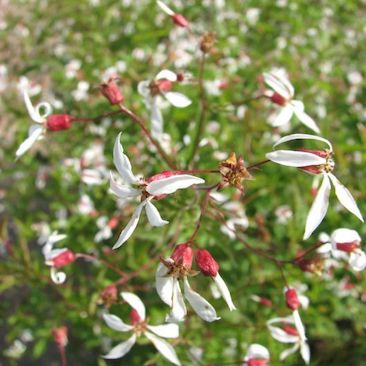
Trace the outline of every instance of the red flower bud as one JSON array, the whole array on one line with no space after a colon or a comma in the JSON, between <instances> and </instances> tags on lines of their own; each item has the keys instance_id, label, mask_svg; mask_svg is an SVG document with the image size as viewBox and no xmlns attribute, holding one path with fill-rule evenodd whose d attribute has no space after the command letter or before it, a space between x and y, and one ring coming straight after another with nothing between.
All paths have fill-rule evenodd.
<instances>
[{"instance_id":1,"label":"red flower bud","mask_svg":"<svg viewBox=\"0 0 366 366\"><path fill-rule=\"evenodd\" d=\"M135 325L141 322L142 319L141 318L137 311L134 309L132 309L130 313L130 319L132 324Z\"/></svg>"},{"instance_id":2,"label":"red flower bud","mask_svg":"<svg viewBox=\"0 0 366 366\"><path fill-rule=\"evenodd\" d=\"M187 244L181 244L175 247L175 249L171 256L171 257L174 261L176 263L183 266L187 269L191 269L192 265L193 257L193 251L191 247Z\"/></svg>"},{"instance_id":3,"label":"red flower bud","mask_svg":"<svg viewBox=\"0 0 366 366\"><path fill-rule=\"evenodd\" d=\"M270 98L272 102L281 106L285 106L287 102L287 99L280 95L279 93L275 92Z\"/></svg>"},{"instance_id":4,"label":"red flower bud","mask_svg":"<svg viewBox=\"0 0 366 366\"><path fill-rule=\"evenodd\" d=\"M175 14L171 16L173 23L183 28L188 27L189 23L188 21L183 15L179 14Z\"/></svg>"},{"instance_id":5,"label":"red flower bud","mask_svg":"<svg viewBox=\"0 0 366 366\"><path fill-rule=\"evenodd\" d=\"M50 260L51 265L56 268L60 268L65 266L75 261L76 259L76 255L72 252L69 250L65 250Z\"/></svg>"},{"instance_id":6,"label":"red flower bud","mask_svg":"<svg viewBox=\"0 0 366 366\"><path fill-rule=\"evenodd\" d=\"M247 366L267 366L268 364L268 360L264 359L250 359L249 361L248 359Z\"/></svg>"},{"instance_id":7,"label":"red flower bud","mask_svg":"<svg viewBox=\"0 0 366 366\"><path fill-rule=\"evenodd\" d=\"M68 341L68 329L66 326L62 326L60 327L55 328L52 330L52 334L54 341L58 347L63 348L67 345Z\"/></svg>"},{"instance_id":8,"label":"red flower bud","mask_svg":"<svg viewBox=\"0 0 366 366\"><path fill-rule=\"evenodd\" d=\"M48 130L53 131L58 131L67 129L71 127L72 120L70 115L66 114L53 114L49 116L48 115L46 125Z\"/></svg>"},{"instance_id":9,"label":"red flower bud","mask_svg":"<svg viewBox=\"0 0 366 366\"><path fill-rule=\"evenodd\" d=\"M290 288L288 289L287 289L285 293L286 303L288 307L292 310L297 310L300 306L301 304L298 297L297 293L295 289Z\"/></svg>"},{"instance_id":10,"label":"red flower bud","mask_svg":"<svg viewBox=\"0 0 366 366\"><path fill-rule=\"evenodd\" d=\"M273 304L271 300L267 298L261 297L259 300L259 302L260 304L268 307L272 307Z\"/></svg>"},{"instance_id":11,"label":"red flower bud","mask_svg":"<svg viewBox=\"0 0 366 366\"><path fill-rule=\"evenodd\" d=\"M107 98L110 103L110 104L114 105L122 103L124 99L124 97L119 89L119 88L112 78L106 83L104 83L100 85L100 90L103 95Z\"/></svg>"},{"instance_id":12,"label":"red flower bud","mask_svg":"<svg viewBox=\"0 0 366 366\"><path fill-rule=\"evenodd\" d=\"M100 295L103 301L104 302L110 304L108 303L113 303L117 301L118 297L118 291L117 286L112 284L106 287L102 290L101 295Z\"/></svg>"},{"instance_id":13,"label":"red flower bud","mask_svg":"<svg viewBox=\"0 0 366 366\"><path fill-rule=\"evenodd\" d=\"M337 250L343 251L347 253L351 253L352 252L359 247L359 243L356 241L352 241L354 242L342 243L336 243L336 246Z\"/></svg>"},{"instance_id":14,"label":"red flower bud","mask_svg":"<svg viewBox=\"0 0 366 366\"><path fill-rule=\"evenodd\" d=\"M196 262L199 268L203 275L207 276L214 277L216 276L219 270L219 265L214 259L210 253L206 250L198 250L197 254L196 255Z\"/></svg>"}]
</instances>

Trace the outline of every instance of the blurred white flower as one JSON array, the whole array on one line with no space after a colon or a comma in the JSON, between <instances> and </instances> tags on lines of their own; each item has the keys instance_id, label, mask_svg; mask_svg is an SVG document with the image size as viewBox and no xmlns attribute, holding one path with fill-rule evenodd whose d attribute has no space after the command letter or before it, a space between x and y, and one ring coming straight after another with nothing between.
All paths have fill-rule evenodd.
<instances>
[{"instance_id":1,"label":"blurred white flower","mask_svg":"<svg viewBox=\"0 0 366 366\"><path fill-rule=\"evenodd\" d=\"M245 364L248 366L266 366L269 364L270 356L269 352L267 348L259 344L251 344L248 349L246 355L244 359Z\"/></svg>"}]
</instances>

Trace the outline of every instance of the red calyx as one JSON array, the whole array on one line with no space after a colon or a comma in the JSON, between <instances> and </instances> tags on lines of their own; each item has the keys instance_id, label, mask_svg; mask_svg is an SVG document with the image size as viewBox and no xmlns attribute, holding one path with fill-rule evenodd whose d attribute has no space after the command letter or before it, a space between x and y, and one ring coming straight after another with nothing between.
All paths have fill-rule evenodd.
<instances>
[{"instance_id":1,"label":"red calyx","mask_svg":"<svg viewBox=\"0 0 366 366\"><path fill-rule=\"evenodd\" d=\"M60 268L65 266L75 261L76 259L76 255L72 252L70 250L66 250L64 251L53 258L52 257L51 263L52 261L52 266L56 268Z\"/></svg>"},{"instance_id":2,"label":"red calyx","mask_svg":"<svg viewBox=\"0 0 366 366\"><path fill-rule=\"evenodd\" d=\"M176 25L184 28L188 27L189 23L188 21L183 15L179 14L173 14L175 15L171 16L172 20Z\"/></svg>"},{"instance_id":3,"label":"red calyx","mask_svg":"<svg viewBox=\"0 0 366 366\"><path fill-rule=\"evenodd\" d=\"M187 269L191 269L192 265L193 257L193 249L187 244L181 244L175 247L175 249L171 256L171 257L174 261L176 263L183 266Z\"/></svg>"},{"instance_id":4,"label":"red calyx","mask_svg":"<svg viewBox=\"0 0 366 366\"><path fill-rule=\"evenodd\" d=\"M114 105L122 103L124 99L124 97L121 92L114 80L110 80L106 83L104 83L100 85L100 90L103 95L107 98L110 103L110 104Z\"/></svg>"},{"instance_id":5,"label":"red calyx","mask_svg":"<svg viewBox=\"0 0 366 366\"><path fill-rule=\"evenodd\" d=\"M285 294L286 302L287 306L292 310L297 310L301 305L296 290L294 289L288 288L290 289L287 289Z\"/></svg>"},{"instance_id":6,"label":"red calyx","mask_svg":"<svg viewBox=\"0 0 366 366\"><path fill-rule=\"evenodd\" d=\"M52 334L54 341L58 347L63 348L67 345L68 339L68 329L66 326L62 326L60 327L55 328L52 330Z\"/></svg>"},{"instance_id":7,"label":"red calyx","mask_svg":"<svg viewBox=\"0 0 366 366\"><path fill-rule=\"evenodd\" d=\"M247 366L267 366L268 364L268 360L264 359L251 359L247 361Z\"/></svg>"},{"instance_id":8,"label":"red calyx","mask_svg":"<svg viewBox=\"0 0 366 366\"><path fill-rule=\"evenodd\" d=\"M347 253L351 253L352 252L359 247L359 243L356 241L352 241L354 242L342 243L336 243L336 248L341 251L343 251Z\"/></svg>"},{"instance_id":9,"label":"red calyx","mask_svg":"<svg viewBox=\"0 0 366 366\"><path fill-rule=\"evenodd\" d=\"M46 126L48 130L53 131L58 131L67 129L71 127L72 119L70 115L66 114L53 114L47 117L47 119Z\"/></svg>"},{"instance_id":10,"label":"red calyx","mask_svg":"<svg viewBox=\"0 0 366 366\"><path fill-rule=\"evenodd\" d=\"M282 328L286 333L290 335L297 336L299 335L297 329L291 326L285 324L285 325L282 326Z\"/></svg>"},{"instance_id":11,"label":"red calyx","mask_svg":"<svg viewBox=\"0 0 366 366\"><path fill-rule=\"evenodd\" d=\"M280 95L279 93L275 92L270 98L272 102L276 104L281 106L285 106L287 102L287 99Z\"/></svg>"},{"instance_id":12,"label":"red calyx","mask_svg":"<svg viewBox=\"0 0 366 366\"><path fill-rule=\"evenodd\" d=\"M142 319L141 318L137 311L134 309L132 309L130 313L130 319L132 324L135 325L141 322Z\"/></svg>"},{"instance_id":13,"label":"red calyx","mask_svg":"<svg viewBox=\"0 0 366 366\"><path fill-rule=\"evenodd\" d=\"M215 277L217 274L219 270L219 265L208 251L201 249L197 251L196 258L196 262L200 270L203 275L211 277Z\"/></svg>"}]
</instances>

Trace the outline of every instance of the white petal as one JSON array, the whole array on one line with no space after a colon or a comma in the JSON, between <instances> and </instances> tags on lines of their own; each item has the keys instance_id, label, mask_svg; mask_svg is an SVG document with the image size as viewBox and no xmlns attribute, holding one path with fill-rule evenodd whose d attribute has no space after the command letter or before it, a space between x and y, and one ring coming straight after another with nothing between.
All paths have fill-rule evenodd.
<instances>
[{"instance_id":1,"label":"white petal","mask_svg":"<svg viewBox=\"0 0 366 366\"><path fill-rule=\"evenodd\" d=\"M272 73L268 73L264 72L263 75L265 83L269 86L276 92L282 96L287 99L290 99L294 94L294 90L292 86L287 79L280 77L279 76Z\"/></svg>"},{"instance_id":2,"label":"white petal","mask_svg":"<svg viewBox=\"0 0 366 366\"><path fill-rule=\"evenodd\" d=\"M149 89L150 81L148 80L143 81L139 82L137 87L138 91L139 94L146 98L150 96L150 87Z\"/></svg>"},{"instance_id":3,"label":"white petal","mask_svg":"<svg viewBox=\"0 0 366 366\"><path fill-rule=\"evenodd\" d=\"M299 337L295 335L291 335L285 332L283 329L269 325L268 327L273 338L277 340L282 343L295 343L299 341Z\"/></svg>"},{"instance_id":4,"label":"white petal","mask_svg":"<svg viewBox=\"0 0 366 366\"><path fill-rule=\"evenodd\" d=\"M108 359L117 359L122 357L128 353L135 343L136 341L136 336L135 334L126 341L119 344L110 350L110 351L107 355L103 356L103 358Z\"/></svg>"},{"instance_id":5,"label":"white petal","mask_svg":"<svg viewBox=\"0 0 366 366\"><path fill-rule=\"evenodd\" d=\"M300 352L302 357L306 364L309 364L310 362L310 348L307 342L302 342L300 346Z\"/></svg>"},{"instance_id":6,"label":"white petal","mask_svg":"<svg viewBox=\"0 0 366 366\"><path fill-rule=\"evenodd\" d=\"M313 119L307 114L302 109L295 105L294 108L294 110L295 114L300 121L306 126L314 131L314 132L319 133L320 133L320 129L319 128ZM294 103L295 101L291 102Z\"/></svg>"},{"instance_id":7,"label":"white petal","mask_svg":"<svg viewBox=\"0 0 366 366\"><path fill-rule=\"evenodd\" d=\"M28 113L33 121L39 123L43 123L44 121L44 120L40 115L37 109L34 108L31 101L27 91L25 89L23 92L24 102L25 102Z\"/></svg>"},{"instance_id":8,"label":"white petal","mask_svg":"<svg viewBox=\"0 0 366 366\"><path fill-rule=\"evenodd\" d=\"M354 271L363 271L366 267L366 255L363 251L359 249L360 250L355 250L354 252L350 253L349 262L350 265Z\"/></svg>"},{"instance_id":9,"label":"white petal","mask_svg":"<svg viewBox=\"0 0 366 366\"><path fill-rule=\"evenodd\" d=\"M178 366L182 365L181 364L178 358L174 349L169 343L162 339L149 332L146 331L144 334L154 345L159 352L168 360L172 363Z\"/></svg>"},{"instance_id":10,"label":"white petal","mask_svg":"<svg viewBox=\"0 0 366 366\"><path fill-rule=\"evenodd\" d=\"M299 344L295 344L294 346L282 352L281 352L280 356L280 360L282 361L290 355L296 352L299 348Z\"/></svg>"},{"instance_id":11,"label":"white petal","mask_svg":"<svg viewBox=\"0 0 366 366\"><path fill-rule=\"evenodd\" d=\"M138 179L133 175L131 164L128 158L123 152L123 147L121 143L120 142L121 133L119 133L115 141L113 152L113 159L117 170L125 182L132 184L137 183Z\"/></svg>"},{"instance_id":12,"label":"white petal","mask_svg":"<svg viewBox=\"0 0 366 366\"><path fill-rule=\"evenodd\" d=\"M157 0L157 3L158 5L167 15L172 16L175 14L173 10L169 8L166 4L159 0Z\"/></svg>"},{"instance_id":13,"label":"white petal","mask_svg":"<svg viewBox=\"0 0 366 366\"><path fill-rule=\"evenodd\" d=\"M189 284L187 278L184 278L184 294L186 298L196 313L204 320L208 322L212 322L221 319L217 315L215 310L213 306L196 292L191 289Z\"/></svg>"},{"instance_id":14,"label":"white petal","mask_svg":"<svg viewBox=\"0 0 366 366\"><path fill-rule=\"evenodd\" d=\"M249 359L258 358L269 360L270 359L270 355L268 349L265 347L259 344L251 344L248 349L245 359L247 362Z\"/></svg>"},{"instance_id":15,"label":"white petal","mask_svg":"<svg viewBox=\"0 0 366 366\"><path fill-rule=\"evenodd\" d=\"M218 272L217 275L214 277L213 278L220 292L228 306L231 312L232 311L237 309L233 303L230 292L226 284Z\"/></svg>"},{"instance_id":16,"label":"white petal","mask_svg":"<svg viewBox=\"0 0 366 366\"><path fill-rule=\"evenodd\" d=\"M187 313L187 310L184 301L180 286L178 280L174 279L173 284L172 306L171 312L169 316L168 321L174 322L179 321L177 322L183 321Z\"/></svg>"},{"instance_id":17,"label":"white petal","mask_svg":"<svg viewBox=\"0 0 366 366\"><path fill-rule=\"evenodd\" d=\"M178 92L168 92L164 93L165 98L169 101L170 105L171 104L175 107L180 108L184 108L190 105L192 102L190 99L183 94Z\"/></svg>"},{"instance_id":18,"label":"white petal","mask_svg":"<svg viewBox=\"0 0 366 366\"><path fill-rule=\"evenodd\" d=\"M318 165L326 163L326 159L314 154L306 152L287 150L280 150L274 151L266 154L266 158L278 164L294 167L303 167L313 165Z\"/></svg>"},{"instance_id":19,"label":"white petal","mask_svg":"<svg viewBox=\"0 0 366 366\"><path fill-rule=\"evenodd\" d=\"M156 102L156 98L154 98L151 107L151 118L152 134L157 137L158 136L163 133L163 118L160 110Z\"/></svg>"},{"instance_id":20,"label":"white petal","mask_svg":"<svg viewBox=\"0 0 366 366\"><path fill-rule=\"evenodd\" d=\"M155 80L165 79L171 81L171 82L175 82L177 79L177 75L173 72L171 70L163 69L156 75Z\"/></svg>"},{"instance_id":21,"label":"white petal","mask_svg":"<svg viewBox=\"0 0 366 366\"><path fill-rule=\"evenodd\" d=\"M330 239L335 243L348 243L356 241L357 242L361 242L361 238L357 231L345 228L342 228L335 230L331 235Z\"/></svg>"},{"instance_id":22,"label":"white petal","mask_svg":"<svg viewBox=\"0 0 366 366\"><path fill-rule=\"evenodd\" d=\"M305 329L298 311L297 310L293 312L293 315L295 326L298 332L300 339L304 341L305 339L306 341Z\"/></svg>"},{"instance_id":23,"label":"white petal","mask_svg":"<svg viewBox=\"0 0 366 366\"><path fill-rule=\"evenodd\" d=\"M270 124L274 127L277 127L282 126L288 123L290 120L293 114L293 109L290 104L280 109L280 113L276 116L275 120Z\"/></svg>"},{"instance_id":24,"label":"white petal","mask_svg":"<svg viewBox=\"0 0 366 366\"><path fill-rule=\"evenodd\" d=\"M118 184L114 179L112 172L110 172L110 188L112 192L120 198L124 198L135 197L139 196L142 193L138 190L130 187L130 186Z\"/></svg>"},{"instance_id":25,"label":"white petal","mask_svg":"<svg viewBox=\"0 0 366 366\"><path fill-rule=\"evenodd\" d=\"M152 182L147 185L146 189L148 193L155 196L174 193L175 191L189 187L195 184L201 184L205 182L203 179L190 175L185 174L182 174L160 179Z\"/></svg>"},{"instance_id":26,"label":"white petal","mask_svg":"<svg viewBox=\"0 0 366 366\"><path fill-rule=\"evenodd\" d=\"M328 208L329 202L329 197L331 185L327 174L324 174L323 181L314 201L308 214L306 223L305 227L305 231L303 239L307 240L313 232L319 225L325 217Z\"/></svg>"},{"instance_id":27,"label":"white petal","mask_svg":"<svg viewBox=\"0 0 366 366\"><path fill-rule=\"evenodd\" d=\"M172 307L173 293L174 281L173 277L167 276L168 270L168 268L162 263L161 262L158 266L156 273L156 289L159 295L163 302Z\"/></svg>"},{"instance_id":28,"label":"white petal","mask_svg":"<svg viewBox=\"0 0 366 366\"><path fill-rule=\"evenodd\" d=\"M166 338L178 338L179 336L179 326L176 324L171 323L169 324L165 324L156 326L152 326L148 325L147 328L152 332L161 337Z\"/></svg>"},{"instance_id":29,"label":"white petal","mask_svg":"<svg viewBox=\"0 0 366 366\"><path fill-rule=\"evenodd\" d=\"M36 126L32 126L29 130L29 134L28 138L24 141L22 143L18 148L15 154L18 159L21 156L30 149L35 142L42 136L44 130L42 126L40 126L34 125Z\"/></svg>"},{"instance_id":30,"label":"white petal","mask_svg":"<svg viewBox=\"0 0 366 366\"><path fill-rule=\"evenodd\" d=\"M132 293L128 292L121 292L120 294L124 301L125 301L134 309L135 309L142 320L145 320L146 316L146 310L144 305L140 298L136 295Z\"/></svg>"},{"instance_id":31,"label":"white petal","mask_svg":"<svg viewBox=\"0 0 366 366\"><path fill-rule=\"evenodd\" d=\"M130 238L136 228L137 225L141 214L141 212L146 203L146 200L145 200L137 206L130 220L126 226L122 231L117 241L113 247L112 249L116 249L118 248Z\"/></svg>"},{"instance_id":32,"label":"white petal","mask_svg":"<svg viewBox=\"0 0 366 366\"><path fill-rule=\"evenodd\" d=\"M360 211L356 203L349 190L339 182L339 181L333 174L329 173L329 176L335 188L336 195L340 203L349 211L354 214L357 218L363 222L364 222L364 220Z\"/></svg>"},{"instance_id":33,"label":"white petal","mask_svg":"<svg viewBox=\"0 0 366 366\"><path fill-rule=\"evenodd\" d=\"M155 206L149 201L148 200L145 206L145 209L149 223L153 226L155 227L159 227L165 225L169 223L168 221L162 219L159 212Z\"/></svg>"},{"instance_id":34,"label":"white petal","mask_svg":"<svg viewBox=\"0 0 366 366\"><path fill-rule=\"evenodd\" d=\"M132 330L133 328L132 326L124 323L118 316L110 314L103 314L103 318L106 323L111 329L122 332L126 332Z\"/></svg>"},{"instance_id":35,"label":"white petal","mask_svg":"<svg viewBox=\"0 0 366 366\"><path fill-rule=\"evenodd\" d=\"M38 115L39 115L42 122L42 124L51 113L52 112L52 108L50 104L46 102L42 102L37 105L35 109ZM42 109L44 109L44 112L41 114Z\"/></svg>"},{"instance_id":36,"label":"white petal","mask_svg":"<svg viewBox=\"0 0 366 366\"><path fill-rule=\"evenodd\" d=\"M321 141L327 144L330 150L333 151L333 149L331 143L326 139L319 136L306 134L293 134L283 137L276 142L273 147L275 147L283 143L299 139L305 139L316 140Z\"/></svg>"},{"instance_id":37,"label":"white petal","mask_svg":"<svg viewBox=\"0 0 366 366\"><path fill-rule=\"evenodd\" d=\"M52 267L51 267L50 271L50 275L52 280L55 284L61 284L65 282L66 280L66 274L63 272L59 271L58 272L56 268Z\"/></svg>"}]
</instances>

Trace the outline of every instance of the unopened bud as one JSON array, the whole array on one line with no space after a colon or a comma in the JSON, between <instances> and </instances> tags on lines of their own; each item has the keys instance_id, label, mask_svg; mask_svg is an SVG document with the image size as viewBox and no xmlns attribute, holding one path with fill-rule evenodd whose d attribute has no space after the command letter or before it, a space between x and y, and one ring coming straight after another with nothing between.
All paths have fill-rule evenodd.
<instances>
[{"instance_id":1,"label":"unopened bud","mask_svg":"<svg viewBox=\"0 0 366 366\"><path fill-rule=\"evenodd\" d=\"M103 289L100 295L101 298L105 304L111 304L117 302L118 296L118 291L117 286L116 286L112 284L108 286Z\"/></svg>"},{"instance_id":2,"label":"unopened bud","mask_svg":"<svg viewBox=\"0 0 366 366\"><path fill-rule=\"evenodd\" d=\"M192 265L193 257L193 249L187 244L179 244L175 249L171 256L175 263L181 265L187 269L191 269Z\"/></svg>"},{"instance_id":3,"label":"unopened bud","mask_svg":"<svg viewBox=\"0 0 366 366\"><path fill-rule=\"evenodd\" d=\"M60 268L65 266L75 261L76 260L76 256L73 252L69 250L66 250L62 252L54 257L49 261L50 265L51 265L56 268Z\"/></svg>"},{"instance_id":4,"label":"unopened bud","mask_svg":"<svg viewBox=\"0 0 366 366\"><path fill-rule=\"evenodd\" d=\"M288 307L292 310L297 310L300 306L301 304L298 297L297 293L295 289L290 288L288 289L287 289L285 293L286 303Z\"/></svg>"},{"instance_id":5,"label":"unopened bud","mask_svg":"<svg viewBox=\"0 0 366 366\"><path fill-rule=\"evenodd\" d=\"M48 130L53 131L58 131L67 129L71 127L72 120L70 115L66 114L53 114L49 116L48 115L46 125Z\"/></svg>"},{"instance_id":6,"label":"unopened bud","mask_svg":"<svg viewBox=\"0 0 366 366\"><path fill-rule=\"evenodd\" d=\"M66 326L62 326L60 327L55 328L52 330L52 334L54 341L58 347L63 348L67 345L68 341L68 329Z\"/></svg>"},{"instance_id":7,"label":"unopened bud","mask_svg":"<svg viewBox=\"0 0 366 366\"><path fill-rule=\"evenodd\" d=\"M204 34L200 42L200 48L203 53L209 53L212 49L214 45L215 41L215 37L213 33L209 32Z\"/></svg>"},{"instance_id":8,"label":"unopened bud","mask_svg":"<svg viewBox=\"0 0 366 366\"><path fill-rule=\"evenodd\" d=\"M111 79L106 83L104 83L100 85L100 90L103 95L107 98L110 103L110 104L114 105L122 103L124 99L124 97L121 92L119 88L113 79Z\"/></svg>"},{"instance_id":9,"label":"unopened bud","mask_svg":"<svg viewBox=\"0 0 366 366\"><path fill-rule=\"evenodd\" d=\"M137 311L138 310L132 309L130 313L130 319L132 324L135 325L141 322L142 319L141 318Z\"/></svg>"},{"instance_id":10,"label":"unopened bud","mask_svg":"<svg viewBox=\"0 0 366 366\"><path fill-rule=\"evenodd\" d=\"M199 268L203 275L211 277L215 277L217 274L219 270L219 265L208 251L203 249L204 250L198 250L197 254L196 255L196 262Z\"/></svg>"},{"instance_id":11,"label":"unopened bud","mask_svg":"<svg viewBox=\"0 0 366 366\"><path fill-rule=\"evenodd\" d=\"M185 28L189 26L189 22L188 21L183 15L179 14L175 14L171 16L172 21L178 26L181 27Z\"/></svg>"}]
</instances>

